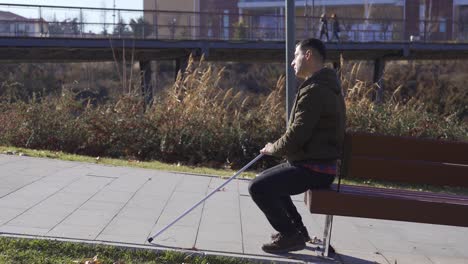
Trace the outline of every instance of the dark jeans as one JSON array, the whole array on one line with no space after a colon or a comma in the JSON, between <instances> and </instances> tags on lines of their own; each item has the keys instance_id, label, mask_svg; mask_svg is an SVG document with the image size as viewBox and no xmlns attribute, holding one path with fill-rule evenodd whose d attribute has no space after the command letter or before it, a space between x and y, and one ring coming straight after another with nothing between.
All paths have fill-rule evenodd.
<instances>
[{"instance_id":1,"label":"dark jeans","mask_svg":"<svg viewBox=\"0 0 468 264\"><path fill-rule=\"evenodd\" d=\"M326 37L326 40L329 41L329 35L327 30L322 29L320 32L320 40L322 40L322 38L325 34Z\"/></svg>"},{"instance_id":2,"label":"dark jeans","mask_svg":"<svg viewBox=\"0 0 468 264\"><path fill-rule=\"evenodd\" d=\"M333 31L332 39L330 40L333 40L333 38L337 38L336 39L338 42L340 40L338 31Z\"/></svg>"},{"instance_id":3,"label":"dark jeans","mask_svg":"<svg viewBox=\"0 0 468 264\"><path fill-rule=\"evenodd\" d=\"M334 180L334 175L320 173L316 173L297 165L287 163L283 163L266 170L250 182L249 188L249 192L253 200L263 212L274 229L282 233L286 233L295 232L297 227L301 227L303 225L301 217L293 203L290 196L302 193L309 189L315 189L328 188Z\"/></svg>"}]
</instances>

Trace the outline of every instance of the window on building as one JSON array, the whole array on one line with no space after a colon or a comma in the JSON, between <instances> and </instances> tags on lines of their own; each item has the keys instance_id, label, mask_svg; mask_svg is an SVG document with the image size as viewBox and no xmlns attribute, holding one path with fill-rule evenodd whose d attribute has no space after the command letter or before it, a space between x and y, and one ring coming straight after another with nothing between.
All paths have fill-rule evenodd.
<instances>
[{"instance_id":1,"label":"window on building","mask_svg":"<svg viewBox=\"0 0 468 264\"><path fill-rule=\"evenodd\" d=\"M459 15L456 27L459 35L458 38L463 40L468 39L468 5L464 5L466 6L459 6Z\"/></svg>"},{"instance_id":2,"label":"window on building","mask_svg":"<svg viewBox=\"0 0 468 264\"><path fill-rule=\"evenodd\" d=\"M424 2L421 2L419 7L419 11L420 29L420 35L425 35L426 28L425 19L426 7Z\"/></svg>"},{"instance_id":3,"label":"window on building","mask_svg":"<svg viewBox=\"0 0 468 264\"><path fill-rule=\"evenodd\" d=\"M225 39L229 39L229 29L230 25L229 16L229 10L224 10L223 23L224 31L223 29L224 37Z\"/></svg>"},{"instance_id":4,"label":"window on building","mask_svg":"<svg viewBox=\"0 0 468 264\"><path fill-rule=\"evenodd\" d=\"M447 31L447 27L446 18L440 18L439 21L439 32L445 33Z\"/></svg>"}]
</instances>

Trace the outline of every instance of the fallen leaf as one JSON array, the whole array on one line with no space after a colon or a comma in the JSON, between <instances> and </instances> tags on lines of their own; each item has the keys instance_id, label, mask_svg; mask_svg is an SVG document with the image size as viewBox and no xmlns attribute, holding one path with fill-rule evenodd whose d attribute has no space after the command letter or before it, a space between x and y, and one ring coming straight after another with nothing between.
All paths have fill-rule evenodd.
<instances>
[{"instance_id":1,"label":"fallen leaf","mask_svg":"<svg viewBox=\"0 0 468 264\"><path fill-rule=\"evenodd\" d=\"M78 263L82 264L80 263L87 264L101 264L101 263L98 259L98 255L95 256L91 259L85 260L81 262Z\"/></svg>"}]
</instances>

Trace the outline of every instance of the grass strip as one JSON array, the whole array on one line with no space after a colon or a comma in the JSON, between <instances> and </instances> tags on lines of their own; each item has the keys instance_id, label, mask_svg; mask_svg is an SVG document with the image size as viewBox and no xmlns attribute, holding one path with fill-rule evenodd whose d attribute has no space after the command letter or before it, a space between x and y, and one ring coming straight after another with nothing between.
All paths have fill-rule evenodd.
<instances>
[{"instance_id":1,"label":"grass strip","mask_svg":"<svg viewBox=\"0 0 468 264\"><path fill-rule=\"evenodd\" d=\"M90 244L52 240L0 237L0 263L5 264L15 264L19 263L38 264L83 264L87 263L100 264L161 264L159 263L172 264L188 263L195 264L222 264L255 263L251 261L229 257L206 255L185 254L181 252L171 251L157 251L149 249L138 249L121 247L99 244Z\"/></svg>"}]
</instances>

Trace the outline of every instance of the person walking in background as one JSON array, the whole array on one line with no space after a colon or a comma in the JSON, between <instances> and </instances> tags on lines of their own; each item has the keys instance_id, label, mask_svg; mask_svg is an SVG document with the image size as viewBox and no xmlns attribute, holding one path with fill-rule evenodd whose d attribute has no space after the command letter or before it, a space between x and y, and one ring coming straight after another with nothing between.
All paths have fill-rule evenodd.
<instances>
[{"instance_id":1,"label":"person walking in background","mask_svg":"<svg viewBox=\"0 0 468 264\"><path fill-rule=\"evenodd\" d=\"M340 29L340 25L337 17L336 14L333 13L331 16L332 22L332 37L331 39L332 41L335 36L337 40L339 43L340 39L339 35Z\"/></svg>"},{"instance_id":2,"label":"person walking in background","mask_svg":"<svg viewBox=\"0 0 468 264\"><path fill-rule=\"evenodd\" d=\"M291 199L291 195L296 195L311 189L329 188L334 180L337 168L336 162L341 156L345 125L345 105L339 80L334 70L324 67L326 56L326 49L324 44L321 40L312 38L301 41L296 46L294 59L291 64L297 77L304 80L297 92L294 105L291 111L288 128L284 134L273 143L267 143L264 148L260 150L261 154L287 158L287 162L279 164L260 173L249 185L249 192L253 200L265 215L272 227L278 232L271 236L272 241L263 245L262 250L268 253L279 254L304 249L306 241L310 240L308 232L302 221L301 217Z\"/></svg>"},{"instance_id":3,"label":"person walking in background","mask_svg":"<svg viewBox=\"0 0 468 264\"><path fill-rule=\"evenodd\" d=\"M320 39L321 41L324 34L326 36L326 40L329 41L328 28L328 23L325 12L323 13L320 18Z\"/></svg>"}]
</instances>

